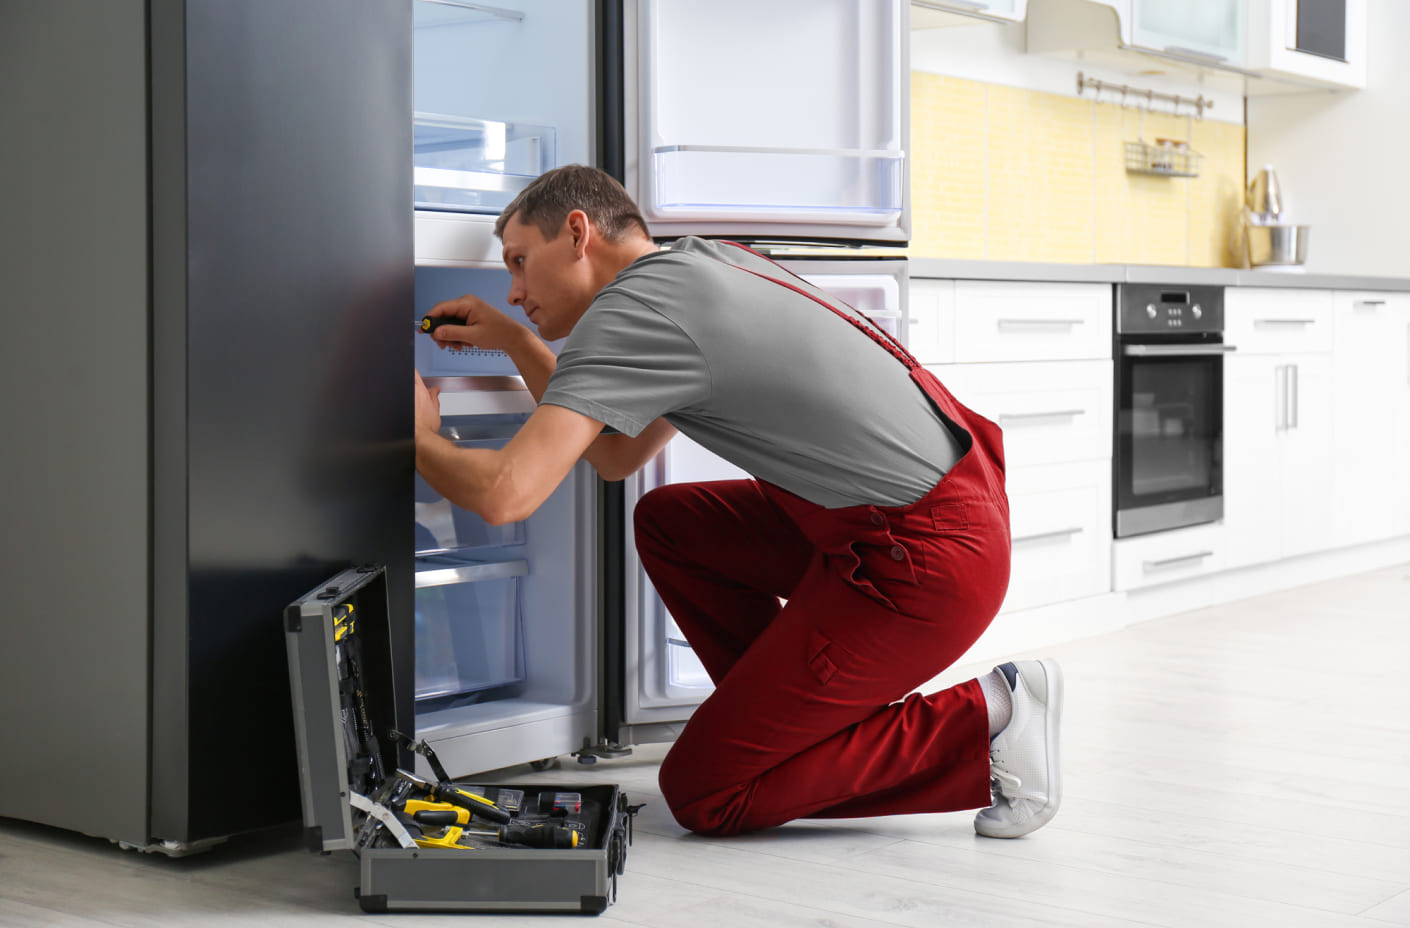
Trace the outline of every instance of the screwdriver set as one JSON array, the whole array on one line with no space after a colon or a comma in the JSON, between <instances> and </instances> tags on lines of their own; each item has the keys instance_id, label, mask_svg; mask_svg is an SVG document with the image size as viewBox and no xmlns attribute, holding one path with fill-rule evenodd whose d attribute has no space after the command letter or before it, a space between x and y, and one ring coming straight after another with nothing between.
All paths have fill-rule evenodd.
<instances>
[{"instance_id":1,"label":"screwdriver set","mask_svg":"<svg viewBox=\"0 0 1410 928\"><path fill-rule=\"evenodd\" d=\"M429 745L405 733L394 716L393 681L385 570L371 566L343 572L286 608L285 621L305 831L312 851L352 850L360 859L360 883L354 894L365 911L568 912L599 914L616 898L617 877L623 873L634 811L616 785L587 786L461 782L450 777ZM428 777L415 772L415 757L421 757Z\"/></svg>"}]
</instances>

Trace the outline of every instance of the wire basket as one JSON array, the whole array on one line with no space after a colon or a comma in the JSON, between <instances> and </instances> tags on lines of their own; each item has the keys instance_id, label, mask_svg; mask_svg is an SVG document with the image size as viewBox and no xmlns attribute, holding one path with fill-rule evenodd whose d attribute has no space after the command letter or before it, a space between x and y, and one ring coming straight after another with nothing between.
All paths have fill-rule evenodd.
<instances>
[{"instance_id":1,"label":"wire basket","mask_svg":"<svg viewBox=\"0 0 1410 928\"><path fill-rule=\"evenodd\" d=\"M1160 140L1156 145L1142 141L1128 141L1124 143L1126 170L1131 173L1138 173L1174 177L1198 177L1200 161L1203 156L1189 147L1187 143Z\"/></svg>"}]
</instances>

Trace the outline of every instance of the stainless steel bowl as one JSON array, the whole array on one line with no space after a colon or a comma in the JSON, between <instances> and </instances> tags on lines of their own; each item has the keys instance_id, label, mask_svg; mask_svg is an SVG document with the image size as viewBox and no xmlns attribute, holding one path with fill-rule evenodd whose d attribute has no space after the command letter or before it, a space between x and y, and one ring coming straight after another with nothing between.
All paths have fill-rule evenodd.
<instances>
[{"instance_id":1,"label":"stainless steel bowl","mask_svg":"<svg viewBox=\"0 0 1410 928\"><path fill-rule=\"evenodd\" d=\"M1250 267L1274 265L1302 265L1306 263L1310 225L1246 225L1247 256Z\"/></svg>"}]
</instances>

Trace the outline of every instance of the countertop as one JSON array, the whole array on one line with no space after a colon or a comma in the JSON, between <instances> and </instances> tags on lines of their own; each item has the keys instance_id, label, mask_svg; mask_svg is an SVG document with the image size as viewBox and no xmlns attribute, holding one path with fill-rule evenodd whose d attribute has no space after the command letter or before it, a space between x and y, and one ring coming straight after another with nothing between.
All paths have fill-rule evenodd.
<instances>
[{"instance_id":1,"label":"countertop","mask_svg":"<svg viewBox=\"0 0 1410 928\"><path fill-rule=\"evenodd\" d=\"M1060 282L1180 284L1197 284L1251 287L1330 289L1410 292L1410 278L1375 277L1356 275L1314 274L1292 271L1107 264L1090 265L1026 262L910 258L909 274L911 278Z\"/></svg>"}]
</instances>

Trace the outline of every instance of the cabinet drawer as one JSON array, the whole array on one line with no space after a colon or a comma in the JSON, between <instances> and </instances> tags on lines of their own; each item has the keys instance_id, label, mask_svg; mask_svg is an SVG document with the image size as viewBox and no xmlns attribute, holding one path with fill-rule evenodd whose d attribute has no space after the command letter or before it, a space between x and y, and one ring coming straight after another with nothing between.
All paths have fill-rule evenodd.
<instances>
[{"instance_id":1,"label":"cabinet drawer","mask_svg":"<svg viewBox=\"0 0 1410 928\"><path fill-rule=\"evenodd\" d=\"M1194 578L1216 572L1229 566L1231 545L1222 522L1113 541L1113 582L1115 590L1121 591Z\"/></svg>"},{"instance_id":2,"label":"cabinet drawer","mask_svg":"<svg viewBox=\"0 0 1410 928\"><path fill-rule=\"evenodd\" d=\"M951 280L912 279L909 285L909 317L906 345L921 364L926 365L950 363L954 361L954 332L955 282Z\"/></svg>"},{"instance_id":3,"label":"cabinet drawer","mask_svg":"<svg viewBox=\"0 0 1410 928\"><path fill-rule=\"evenodd\" d=\"M1082 462L1010 469L1007 479L1013 539L1011 580L1003 611L1013 611L1107 592L1111 589L1110 461Z\"/></svg>"},{"instance_id":4,"label":"cabinet drawer","mask_svg":"<svg viewBox=\"0 0 1410 928\"><path fill-rule=\"evenodd\" d=\"M1329 290L1231 288L1225 289L1225 341L1244 353L1330 352L1333 345L1333 293Z\"/></svg>"},{"instance_id":5,"label":"cabinet drawer","mask_svg":"<svg viewBox=\"0 0 1410 928\"><path fill-rule=\"evenodd\" d=\"M1110 359L1114 291L1110 284L1083 284L974 281L955 282L955 360L960 362L1057 360L1064 359Z\"/></svg>"},{"instance_id":6,"label":"cabinet drawer","mask_svg":"<svg viewBox=\"0 0 1410 928\"><path fill-rule=\"evenodd\" d=\"M1113 362L1097 360L939 365L931 368L959 401L1003 428L1005 454L1009 467L1111 458L1112 448Z\"/></svg>"}]
</instances>

